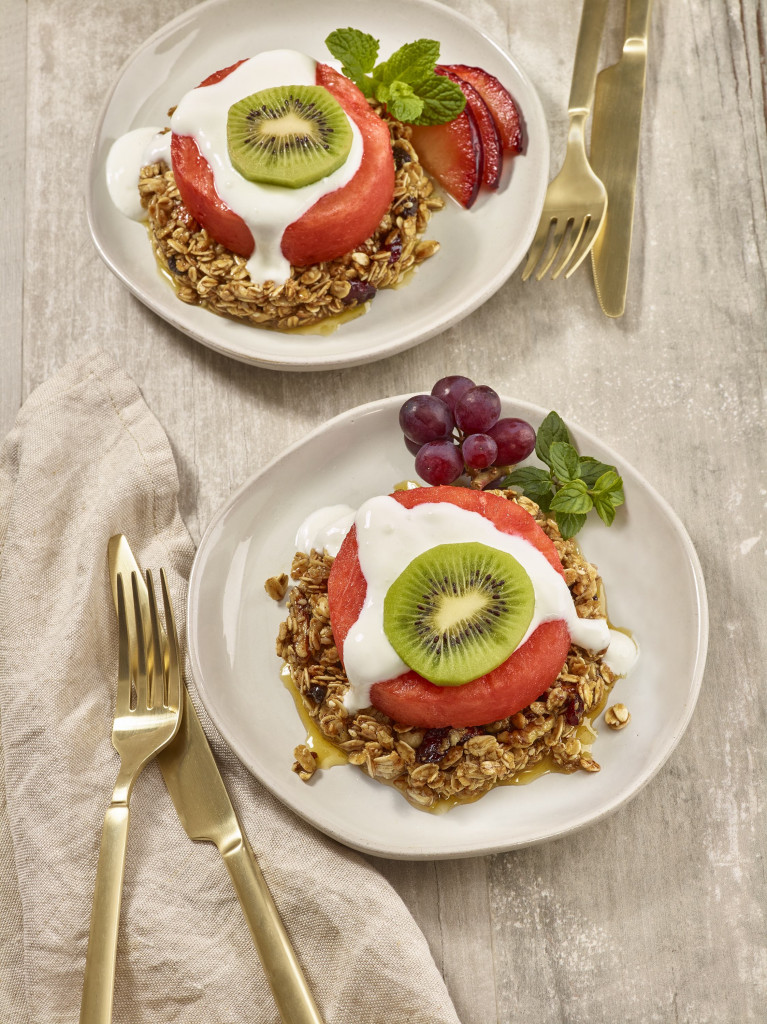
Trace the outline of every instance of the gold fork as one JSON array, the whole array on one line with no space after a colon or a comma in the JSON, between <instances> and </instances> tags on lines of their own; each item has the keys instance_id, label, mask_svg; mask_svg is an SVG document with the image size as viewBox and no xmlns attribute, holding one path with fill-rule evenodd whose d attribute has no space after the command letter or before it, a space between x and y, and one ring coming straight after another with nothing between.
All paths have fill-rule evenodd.
<instances>
[{"instance_id":1,"label":"gold fork","mask_svg":"<svg viewBox=\"0 0 767 1024\"><path fill-rule=\"evenodd\" d=\"M590 167L585 148L585 127L593 102L600 47L608 0L584 0L578 37L568 109L570 119L566 155L562 169L549 185L537 231L522 276L523 281L527 280L538 264L536 279L540 281L557 259L560 259L551 277L556 278L567 268L566 279L571 276L591 250L604 224L608 201L605 187ZM551 244L547 247L550 231L552 235Z\"/></svg>"},{"instance_id":2,"label":"gold fork","mask_svg":"<svg viewBox=\"0 0 767 1024\"><path fill-rule=\"evenodd\" d=\"M121 764L111 802L104 819L94 895L80 1015L80 1024L107 1024L111 1021L115 971L115 959L127 838L130 796L136 779L146 764L173 739L179 726L181 702L181 672L176 628L165 572L161 569L161 582L168 640L165 651L161 644L159 618L152 576L148 569L146 576L149 599L149 623L145 620L138 597L138 580L135 572L130 575L136 622L129 622L122 574L117 579L119 649L117 697L112 742L120 756ZM136 639L133 649L138 652L131 665L131 633Z\"/></svg>"}]
</instances>

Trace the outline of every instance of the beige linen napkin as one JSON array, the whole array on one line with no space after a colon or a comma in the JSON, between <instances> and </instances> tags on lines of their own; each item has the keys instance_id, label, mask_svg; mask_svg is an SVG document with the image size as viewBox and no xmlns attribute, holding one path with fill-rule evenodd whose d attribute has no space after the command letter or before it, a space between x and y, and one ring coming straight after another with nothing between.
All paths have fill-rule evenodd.
<instances>
[{"instance_id":1,"label":"beige linen napkin","mask_svg":"<svg viewBox=\"0 0 767 1024\"><path fill-rule=\"evenodd\" d=\"M0 454L0 722L5 799L0 785L0 991L2 1024L74 1022L78 1015L100 831L119 763L110 741L117 663L117 632L107 573L106 548L110 535L124 531L143 566L165 566L181 621L194 548L177 508L178 477L167 438L131 380L102 352L70 365L30 396ZM261 787L223 744L192 693L225 780L328 1024L457 1024L457 1018L422 934L395 892L363 858L334 843L291 814ZM115 1022L238 1022L277 1023L278 1017L223 862L212 845L192 843L182 830L156 765L148 766L134 790L118 953L114 1016Z\"/></svg>"}]
</instances>

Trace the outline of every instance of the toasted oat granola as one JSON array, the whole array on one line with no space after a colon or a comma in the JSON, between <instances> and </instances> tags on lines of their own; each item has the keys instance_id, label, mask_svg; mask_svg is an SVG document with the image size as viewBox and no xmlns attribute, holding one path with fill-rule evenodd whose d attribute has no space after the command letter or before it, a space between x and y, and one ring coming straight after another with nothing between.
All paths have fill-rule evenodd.
<instances>
[{"instance_id":1,"label":"toasted oat granola","mask_svg":"<svg viewBox=\"0 0 767 1024\"><path fill-rule=\"evenodd\" d=\"M552 770L599 772L600 768L581 738L590 732L589 722L603 705L616 677L599 657L572 645L559 677L539 699L511 717L481 727L424 729L396 723L372 706L352 715L342 705L348 682L337 651L329 619L327 582L333 559L325 553L295 554L291 574L295 584L288 597L288 619L281 624L275 649L288 665L291 677L305 707L323 734L374 779L394 785L416 806L429 809L448 799L457 802L474 800L498 784L512 781L547 758ZM496 491L528 510L555 544L578 615L583 618L605 617L597 568L584 560L574 540L563 540L555 522L545 516L534 502L511 491ZM296 747L294 769L303 780L309 780L318 766L316 754L303 744Z\"/></svg>"},{"instance_id":2,"label":"toasted oat granola","mask_svg":"<svg viewBox=\"0 0 767 1024\"><path fill-rule=\"evenodd\" d=\"M186 209L178 191L172 171L163 161L141 168L139 186L142 206L147 210L150 236L157 260L172 277L179 300L262 327L286 330L308 327L367 303L379 289L394 287L440 248L436 241L422 239L432 212L443 208L445 201L434 193L433 184L423 170L409 139L410 127L384 117L389 126L395 166L395 185L392 203L372 237L337 260L291 269L290 279L278 285L268 281L261 285L252 283L246 268L247 260L214 241Z\"/></svg>"}]
</instances>

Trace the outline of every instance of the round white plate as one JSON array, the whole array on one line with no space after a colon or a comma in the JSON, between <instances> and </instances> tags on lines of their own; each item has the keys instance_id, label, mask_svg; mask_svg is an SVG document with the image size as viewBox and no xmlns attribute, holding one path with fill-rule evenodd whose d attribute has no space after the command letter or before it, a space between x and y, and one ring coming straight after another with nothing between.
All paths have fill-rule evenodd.
<instances>
[{"instance_id":1,"label":"round white plate","mask_svg":"<svg viewBox=\"0 0 767 1024\"><path fill-rule=\"evenodd\" d=\"M437 816L412 808L396 790L373 781L350 764L319 772L308 785L291 771L294 747L306 738L291 696L282 683L274 643L285 610L266 595L263 584L268 577L290 569L297 527L313 509L334 504L356 505L414 475L413 459L405 450L396 414L406 395L358 407L336 418L298 442L241 487L210 524L199 547L190 580L188 622L191 665L200 696L219 731L245 765L284 803L325 833L358 850L392 858L429 859L469 856L501 851L558 837L606 816L639 791L669 757L689 722L701 684L707 644L708 618L704 583L697 555L679 519L652 487L616 454L592 436L568 423L578 450L617 467L624 480L626 501L609 530L593 515L579 537L585 556L598 565L605 584L611 622L632 630L640 645L641 656L628 678L617 681L611 700L624 702L631 711L631 723L618 734L601 724L593 753L603 770L598 774L546 775L525 786L498 788L477 801ZM520 416L538 427L546 411L530 404L503 399L503 414Z\"/></svg>"},{"instance_id":2,"label":"round white plate","mask_svg":"<svg viewBox=\"0 0 767 1024\"><path fill-rule=\"evenodd\" d=\"M392 355L447 329L488 299L520 264L534 236L548 181L549 141L542 105L529 79L513 60L462 16L431 0L358 0L351 8L345 0L260 0L209 0L175 19L148 40L124 66L102 112L90 160L87 201L88 222L97 249L108 266L140 300L175 327L213 349L248 363L280 370L330 369L355 365ZM448 197L446 208L433 217L425 236L441 242L442 250L419 269L406 287L379 292L366 315L343 324L330 335L287 334L257 329L182 303L157 268L144 225L125 218L112 204L106 188L105 163L114 139L137 127L168 124L167 110L212 71L259 52L288 46L323 60L331 59L323 41L332 30L350 24L379 38L383 58L403 44L424 36L441 41L441 61L482 66L508 86L520 108L526 125L527 152L511 161L498 194L483 193L469 212Z\"/></svg>"}]
</instances>

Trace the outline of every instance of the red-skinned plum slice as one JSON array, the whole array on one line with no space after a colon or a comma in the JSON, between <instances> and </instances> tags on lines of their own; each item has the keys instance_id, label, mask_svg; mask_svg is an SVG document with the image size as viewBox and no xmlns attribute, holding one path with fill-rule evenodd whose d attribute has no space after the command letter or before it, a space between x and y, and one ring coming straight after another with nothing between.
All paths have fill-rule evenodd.
<instances>
[{"instance_id":1,"label":"red-skinned plum slice","mask_svg":"<svg viewBox=\"0 0 767 1024\"><path fill-rule=\"evenodd\" d=\"M464 207L470 208L476 199L483 173L484 160L481 140L475 118L468 104L459 117L449 123L426 126L413 126L411 139L423 168L434 178Z\"/></svg>"},{"instance_id":2,"label":"red-skinned plum slice","mask_svg":"<svg viewBox=\"0 0 767 1024\"><path fill-rule=\"evenodd\" d=\"M480 94L471 84L446 67L439 65L434 70L459 85L465 95L467 104L474 116L482 144L483 156L482 184L492 189L498 188L503 166L503 151L500 136L493 115Z\"/></svg>"},{"instance_id":3,"label":"red-skinned plum slice","mask_svg":"<svg viewBox=\"0 0 767 1024\"><path fill-rule=\"evenodd\" d=\"M460 64L453 64L444 66L476 89L491 111L500 135L503 149L515 155L523 151L524 145L521 116L513 97L497 78L481 68Z\"/></svg>"}]
</instances>

